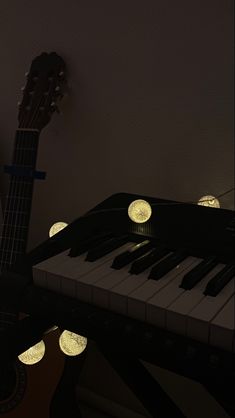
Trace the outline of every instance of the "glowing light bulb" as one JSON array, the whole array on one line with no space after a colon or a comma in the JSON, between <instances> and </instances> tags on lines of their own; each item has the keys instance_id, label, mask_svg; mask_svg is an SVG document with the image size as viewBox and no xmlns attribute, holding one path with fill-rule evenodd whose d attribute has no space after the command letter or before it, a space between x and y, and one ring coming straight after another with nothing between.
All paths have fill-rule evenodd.
<instances>
[{"instance_id":1,"label":"glowing light bulb","mask_svg":"<svg viewBox=\"0 0 235 418\"><path fill-rule=\"evenodd\" d=\"M201 197L198 202L198 205L206 206L209 207L220 208L220 204L218 199L211 195L208 195Z\"/></svg>"},{"instance_id":2,"label":"glowing light bulb","mask_svg":"<svg viewBox=\"0 0 235 418\"><path fill-rule=\"evenodd\" d=\"M18 359L23 363L27 365L32 365L37 363L42 360L43 357L45 353L45 345L42 339L40 342L35 345L31 347L27 350L18 356Z\"/></svg>"},{"instance_id":3,"label":"glowing light bulb","mask_svg":"<svg viewBox=\"0 0 235 418\"><path fill-rule=\"evenodd\" d=\"M128 214L131 220L136 223L143 223L149 220L150 216L151 218L152 210L150 204L146 201L141 199L137 199L130 204L128 208Z\"/></svg>"},{"instance_id":4,"label":"glowing light bulb","mask_svg":"<svg viewBox=\"0 0 235 418\"><path fill-rule=\"evenodd\" d=\"M55 223L51 226L51 227L49 231L49 237L51 237L57 233L61 230L65 228L68 224L64 222L57 222Z\"/></svg>"},{"instance_id":5,"label":"glowing light bulb","mask_svg":"<svg viewBox=\"0 0 235 418\"><path fill-rule=\"evenodd\" d=\"M59 342L60 348L66 355L70 356L74 356L78 355L83 352L87 345L87 338L79 335L75 333L66 330L60 335Z\"/></svg>"}]
</instances>

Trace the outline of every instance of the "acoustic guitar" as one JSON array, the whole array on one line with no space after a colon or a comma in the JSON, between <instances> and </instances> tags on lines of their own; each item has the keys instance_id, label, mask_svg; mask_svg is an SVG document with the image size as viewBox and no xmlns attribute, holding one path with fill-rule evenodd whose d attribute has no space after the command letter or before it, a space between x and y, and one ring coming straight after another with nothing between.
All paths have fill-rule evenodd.
<instances>
[{"instance_id":1,"label":"acoustic guitar","mask_svg":"<svg viewBox=\"0 0 235 418\"><path fill-rule=\"evenodd\" d=\"M11 267L26 251L27 240L34 183L35 178L44 179L46 174L35 170L36 165L37 151L40 132L49 122L53 113L57 108L57 101L63 97L66 81L64 60L54 52L49 54L44 52L33 60L27 78L27 82L23 92L23 99L19 106L18 127L16 131L13 157L11 166L5 166L5 171L10 174L10 181L9 192L4 211L2 233L0 249L0 279L8 273ZM44 341L46 349L43 359L37 364L26 366L18 360L14 365L4 364L4 359L0 359L0 415L4 418L50 418L50 402L64 367L64 356L58 345L59 329L45 335ZM0 332L13 325L18 319L17 313L0 298Z\"/></svg>"}]
</instances>

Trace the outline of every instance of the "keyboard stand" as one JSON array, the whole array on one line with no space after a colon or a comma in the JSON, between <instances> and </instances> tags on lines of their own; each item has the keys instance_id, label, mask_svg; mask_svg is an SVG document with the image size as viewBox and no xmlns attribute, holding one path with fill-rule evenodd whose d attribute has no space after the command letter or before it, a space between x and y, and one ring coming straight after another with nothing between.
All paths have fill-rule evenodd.
<instances>
[{"instance_id":1,"label":"keyboard stand","mask_svg":"<svg viewBox=\"0 0 235 418\"><path fill-rule=\"evenodd\" d=\"M96 340L98 347L104 356L115 370L136 396L142 403L146 409L153 418L172 417L178 418L185 416L159 384L146 369L139 359L127 353L118 354L117 352L112 352L112 350L107 344L104 346ZM203 376L203 381L198 381L213 397L231 417L235 417L234 390L234 381L230 381L226 382L223 380Z\"/></svg>"},{"instance_id":2,"label":"keyboard stand","mask_svg":"<svg viewBox=\"0 0 235 418\"><path fill-rule=\"evenodd\" d=\"M204 387L211 395L222 407L227 413L230 417L235 417L235 412L234 391L234 386L235 382L225 382L224 380L220 381L214 381L214 379L209 378L205 379L202 383Z\"/></svg>"},{"instance_id":3,"label":"keyboard stand","mask_svg":"<svg viewBox=\"0 0 235 418\"><path fill-rule=\"evenodd\" d=\"M115 322L111 321L112 327L107 326L111 318L115 315L84 303L79 303L74 299L32 286L28 286L23 293L21 303L22 311L32 316L19 321L16 327L5 332L0 348L1 358L11 359L42 338L43 331L56 324L62 329L69 329L94 340L99 348L110 364L136 395L153 418L170 417L185 417L179 409L138 359L139 356L134 354L134 346L140 351L147 344L141 344L141 340L133 337L122 331L121 323L115 327ZM231 417L235 417L234 386L234 375L230 373L221 375L217 373L216 356L214 360L215 373L209 373L210 378L207 373L205 357L200 357L200 361L186 362L181 355L183 347L178 350L178 360L174 367L168 367L174 372L192 379L202 384L221 405ZM153 363L164 369L168 363L160 356L160 352L153 353L157 355L157 361ZM128 350L121 351L120 339L128 344ZM141 336L141 326L138 322L136 326ZM167 359L173 359L174 350L172 356L166 355ZM115 345L112 344L112 339L116 335ZM148 362L152 363L150 354ZM157 338L161 341L161 333ZM125 320L124 325L129 321Z\"/></svg>"},{"instance_id":4,"label":"keyboard stand","mask_svg":"<svg viewBox=\"0 0 235 418\"><path fill-rule=\"evenodd\" d=\"M113 353L106 342L104 347L100 342L96 341L98 347L106 359L132 391L153 418L164 418L168 417L183 418L185 416L163 389L147 370L141 362L134 356L124 352L120 354Z\"/></svg>"},{"instance_id":5,"label":"keyboard stand","mask_svg":"<svg viewBox=\"0 0 235 418\"><path fill-rule=\"evenodd\" d=\"M163 418L168 417L183 418L185 416L159 384L146 369L139 359L125 352L121 353L113 352L111 348L105 342L105 346L100 342L96 341L98 347L106 359L132 391L153 418ZM230 417L235 417L234 400L234 394L233 390L234 386L234 382L217 381L213 378L205 377L204 381L200 382L203 386L224 409L228 413Z\"/></svg>"}]
</instances>

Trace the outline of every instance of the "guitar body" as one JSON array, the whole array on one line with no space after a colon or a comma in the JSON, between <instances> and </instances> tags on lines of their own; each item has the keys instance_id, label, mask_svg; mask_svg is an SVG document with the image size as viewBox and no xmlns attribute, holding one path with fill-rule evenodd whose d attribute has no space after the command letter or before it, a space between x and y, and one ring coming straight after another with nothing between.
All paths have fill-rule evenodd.
<instances>
[{"instance_id":1,"label":"guitar body","mask_svg":"<svg viewBox=\"0 0 235 418\"><path fill-rule=\"evenodd\" d=\"M37 150L40 133L50 120L52 113L57 109L56 100L63 98L63 89L65 82L65 62L53 51L51 54L43 53L34 59L27 77L27 81L20 106L18 116L19 124L16 134L12 165L5 167L5 171L11 176L8 197L5 207L3 222L2 235L0 242L0 288L2 276L6 278L8 273L20 257L25 254L26 249L33 191L34 179L45 179L45 173L36 171ZM51 400L61 378L64 368L64 355L59 348L59 338L60 332L58 328L46 334L43 338L45 345L45 355L38 364L25 366L18 358L14 364L4 364L4 359L0 359L0 415L4 418L49 418ZM15 302L11 300L12 308L4 306L5 296L3 287L0 291L1 295L0 310L0 333L17 321L18 315L13 308Z\"/></svg>"},{"instance_id":2,"label":"guitar body","mask_svg":"<svg viewBox=\"0 0 235 418\"><path fill-rule=\"evenodd\" d=\"M0 403L0 415L4 418L50 418L50 406L52 398L63 373L65 358L59 347L59 338L60 332L58 329L47 334L43 339L46 347L45 355L39 363L33 365L27 366L24 365L18 360L14 366L17 371L17 377L14 391L9 398Z\"/></svg>"}]
</instances>

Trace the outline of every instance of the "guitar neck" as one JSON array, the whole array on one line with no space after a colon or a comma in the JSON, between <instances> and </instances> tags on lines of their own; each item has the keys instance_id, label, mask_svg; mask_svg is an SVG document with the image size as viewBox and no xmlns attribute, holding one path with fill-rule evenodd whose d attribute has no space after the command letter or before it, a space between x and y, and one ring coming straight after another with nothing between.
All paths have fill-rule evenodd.
<instances>
[{"instance_id":1,"label":"guitar neck","mask_svg":"<svg viewBox=\"0 0 235 418\"><path fill-rule=\"evenodd\" d=\"M39 130L19 129L16 132L14 149L12 161L12 173L10 179L9 193L6 202L3 220L1 241L0 248L0 271L8 270L10 266L16 262L17 258L24 254L26 249L33 192L34 178L33 174L35 170L39 136Z\"/></svg>"}]
</instances>

